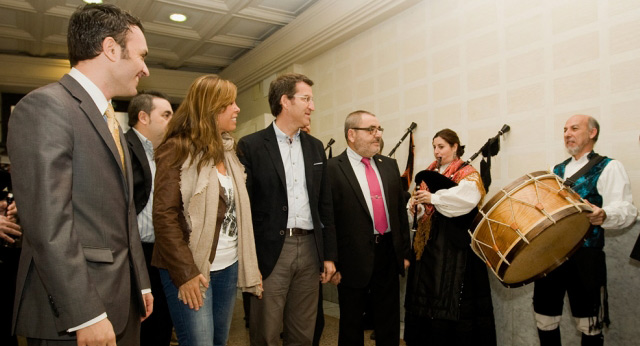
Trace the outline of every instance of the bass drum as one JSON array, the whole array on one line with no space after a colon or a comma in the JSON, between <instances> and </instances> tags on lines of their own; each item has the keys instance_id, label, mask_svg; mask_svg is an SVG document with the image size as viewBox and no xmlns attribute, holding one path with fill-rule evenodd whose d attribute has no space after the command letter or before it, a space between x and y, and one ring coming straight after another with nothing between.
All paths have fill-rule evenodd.
<instances>
[{"instance_id":1,"label":"bass drum","mask_svg":"<svg viewBox=\"0 0 640 346\"><path fill-rule=\"evenodd\" d=\"M545 275L566 261L583 243L592 226L585 214L592 212L591 207L575 192L562 184L562 180L557 176L547 171L537 171L521 177L498 192L480 211L474 220L471 229L473 230L471 244L473 250L488 266L506 287L519 287Z\"/></svg>"}]
</instances>

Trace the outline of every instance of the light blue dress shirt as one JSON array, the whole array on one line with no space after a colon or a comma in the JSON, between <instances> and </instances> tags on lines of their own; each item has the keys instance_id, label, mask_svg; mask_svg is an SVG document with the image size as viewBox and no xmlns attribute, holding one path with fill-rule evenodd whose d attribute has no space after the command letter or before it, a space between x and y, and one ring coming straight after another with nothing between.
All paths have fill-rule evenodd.
<instances>
[{"instance_id":1,"label":"light blue dress shirt","mask_svg":"<svg viewBox=\"0 0 640 346\"><path fill-rule=\"evenodd\" d=\"M156 169L156 164L154 158L154 150L152 142L149 140L134 128L131 128L138 137L141 142L145 152L150 168L152 181L151 182L151 189L148 201L144 208L137 216L137 220L141 241L147 243L154 243L155 241L154 229L152 219L152 212L154 189L154 184Z\"/></svg>"},{"instance_id":2,"label":"light blue dress shirt","mask_svg":"<svg viewBox=\"0 0 640 346\"><path fill-rule=\"evenodd\" d=\"M314 229L313 225L306 182L304 159L300 138L300 130L292 137L287 136L284 132L280 130L274 121L273 124L285 172L288 204L288 211L287 228L299 228L309 230Z\"/></svg>"}]
</instances>

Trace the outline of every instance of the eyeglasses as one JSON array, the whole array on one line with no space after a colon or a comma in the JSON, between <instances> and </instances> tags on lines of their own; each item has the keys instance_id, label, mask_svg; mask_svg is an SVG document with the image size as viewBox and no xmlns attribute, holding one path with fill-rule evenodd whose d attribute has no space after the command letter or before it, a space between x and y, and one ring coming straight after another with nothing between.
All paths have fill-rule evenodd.
<instances>
[{"instance_id":1,"label":"eyeglasses","mask_svg":"<svg viewBox=\"0 0 640 346\"><path fill-rule=\"evenodd\" d=\"M378 132L383 133L384 129L381 127L369 126L371 127L363 128L352 128L350 129L359 130L367 131L372 135L374 135L378 133Z\"/></svg>"},{"instance_id":2,"label":"eyeglasses","mask_svg":"<svg viewBox=\"0 0 640 346\"><path fill-rule=\"evenodd\" d=\"M299 98L304 101L304 102L309 103L314 101L313 97L308 95L293 95L293 97Z\"/></svg>"}]
</instances>

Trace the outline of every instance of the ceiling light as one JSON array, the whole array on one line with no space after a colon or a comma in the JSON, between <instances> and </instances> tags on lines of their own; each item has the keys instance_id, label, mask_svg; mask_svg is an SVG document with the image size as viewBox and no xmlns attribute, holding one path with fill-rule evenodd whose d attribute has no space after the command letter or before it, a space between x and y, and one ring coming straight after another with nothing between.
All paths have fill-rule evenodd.
<instances>
[{"instance_id":1,"label":"ceiling light","mask_svg":"<svg viewBox=\"0 0 640 346\"><path fill-rule=\"evenodd\" d=\"M177 13L174 13L169 16L170 19L175 22L184 22L188 19L187 18L185 15Z\"/></svg>"},{"instance_id":2,"label":"ceiling light","mask_svg":"<svg viewBox=\"0 0 640 346\"><path fill-rule=\"evenodd\" d=\"M91 4L102 4L102 0L82 0L86 3Z\"/></svg>"}]
</instances>

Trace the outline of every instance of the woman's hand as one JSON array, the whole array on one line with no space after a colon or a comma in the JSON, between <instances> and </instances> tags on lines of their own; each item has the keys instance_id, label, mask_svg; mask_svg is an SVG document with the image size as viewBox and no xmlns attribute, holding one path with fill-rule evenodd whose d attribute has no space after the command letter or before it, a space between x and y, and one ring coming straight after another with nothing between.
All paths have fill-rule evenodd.
<instances>
[{"instance_id":1,"label":"woman's hand","mask_svg":"<svg viewBox=\"0 0 640 346\"><path fill-rule=\"evenodd\" d=\"M429 191L423 190L418 190L411 199L415 202L413 203L427 204L431 204L431 194Z\"/></svg>"},{"instance_id":2,"label":"woman's hand","mask_svg":"<svg viewBox=\"0 0 640 346\"><path fill-rule=\"evenodd\" d=\"M17 222L17 209L14 201L8 206L5 213L6 215L11 221L16 222Z\"/></svg>"},{"instance_id":3,"label":"woman's hand","mask_svg":"<svg viewBox=\"0 0 640 346\"><path fill-rule=\"evenodd\" d=\"M411 214L411 215L415 216L415 204L416 206L415 200L413 195L409 200L407 206L407 208Z\"/></svg>"},{"instance_id":4,"label":"woman's hand","mask_svg":"<svg viewBox=\"0 0 640 346\"><path fill-rule=\"evenodd\" d=\"M260 277L260 282L259 286L260 288L260 292L257 296L257 298L261 300L263 297L264 288L263 285L263 279L261 274Z\"/></svg>"},{"instance_id":5,"label":"woman's hand","mask_svg":"<svg viewBox=\"0 0 640 346\"><path fill-rule=\"evenodd\" d=\"M207 288L209 285L205 277L201 273L199 275L189 280L179 287L179 296L182 300L185 305L188 304L190 309L195 309L197 312L203 304L203 296L200 290L200 284Z\"/></svg>"}]
</instances>

